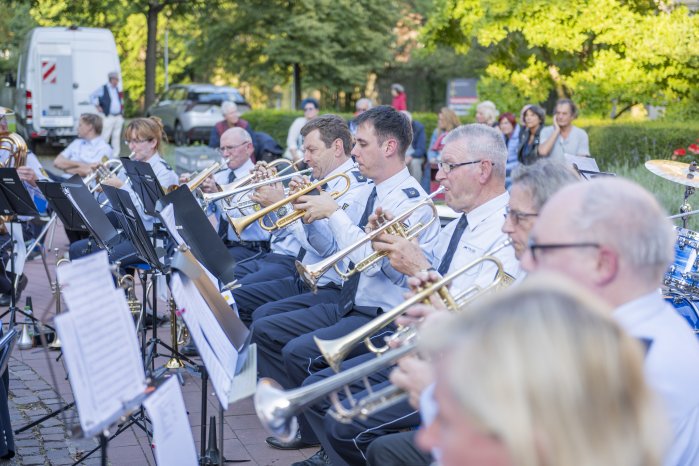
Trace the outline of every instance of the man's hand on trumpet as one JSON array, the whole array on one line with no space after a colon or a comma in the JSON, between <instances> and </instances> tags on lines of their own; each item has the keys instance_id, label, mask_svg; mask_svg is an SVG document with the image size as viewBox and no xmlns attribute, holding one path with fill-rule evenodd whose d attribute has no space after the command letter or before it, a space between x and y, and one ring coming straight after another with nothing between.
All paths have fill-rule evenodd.
<instances>
[{"instance_id":1,"label":"man's hand on trumpet","mask_svg":"<svg viewBox=\"0 0 699 466\"><path fill-rule=\"evenodd\" d=\"M289 195L292 195L304 188L308 184L310 183L310 178L303 175L292 177L288 184L289 190Z\"/></svg>"},{"instance_id":2,"label":"man's hand on trumpet","mask_svg":"<svg viewBox=\"0 0 699 466\"><path fill-rule=\"evenodd\" d=\"M417 239L409 240L400 236L386 233L381 233L372 243L373 249L378 252L386 252L393 268L398 271L409 276L413 276L422 270L426 270L432 266L423 253L418 243ZM382 222L391 220L393 217L389 212L385 212L379 207L369 218L366 228L368 232L379 228Z\"/></svg>"},{"instance_id":3,"label":"man's hand on trumpet","mask_svg":"<svg viewBox=\"0 0 699 466\"><path fill-rule=\"evenodd\" d=\"M199 190L200 188L202 192L207 193L213 193L218 191L218 188L215 180L213 175L208 177L199 185Z\"/></svg>"},{"instance_id":4,"label":"man's hand on trumpet","mask_svg":"<svg viewBox=\"0 0 699 466\"><path fill-rule=\"evenodd\" d=\"M412 355L401 358L396 366L389 375L389 379L392 384L404 390L409 396L409 403L414 409L419 409L420 396L423 390L435 381L434 364Z\"/></svg>"},{"instance_id":5,"label":"man's hand on trumpet","mask_svg":"<svg viewBox=\"0 0 699 466\"><path fill-rule=\"evenodd\" d=\"M252 201L259 203L262 207L266 207L284 199L285 195L284 188L282 183L275 183L262 186L255 190L250 197Z\"/></svg>"}]
</instances>

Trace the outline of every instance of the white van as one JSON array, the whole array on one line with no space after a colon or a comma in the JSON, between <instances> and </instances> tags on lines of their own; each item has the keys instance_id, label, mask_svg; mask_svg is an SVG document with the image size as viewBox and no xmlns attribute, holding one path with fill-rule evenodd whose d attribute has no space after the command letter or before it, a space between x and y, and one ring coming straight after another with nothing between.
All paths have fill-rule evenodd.
<instances>
[{"instance_id":1,"label":"white van","mask_svg":"<svg viewBox=\"0 0 699 466\"><path fill-rule=\"evenodd\" d=\"M33 147L37 141L56 146L64 146L77 136L77 124L81 113L96 113L96 108L90 101L90 95L108 81L108 73L112 71L120 72L120 65L114 38L111 31L105 29L74 27L36 27L29 32L22 48L17 72L14 105L17 116L16 120L17 132Z\"/></svg>"}]
</instances>

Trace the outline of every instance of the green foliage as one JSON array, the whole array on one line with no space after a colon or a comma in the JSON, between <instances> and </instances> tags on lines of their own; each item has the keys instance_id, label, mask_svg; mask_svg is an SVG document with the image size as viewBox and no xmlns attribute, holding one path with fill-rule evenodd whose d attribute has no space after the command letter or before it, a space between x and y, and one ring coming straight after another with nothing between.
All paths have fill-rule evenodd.
<instances>
[{"instance_id":1,"label":"green foliage","mask_svg":"<svg viewBox=\"0 0 699 466\"><path fill-rule=\"evenodd\" d=\"M397 19L398 11L395 0L376 2L369 0L306 0L291 2L284 0L241 0L233 5L227 5L226 10L207 31L207 46L202 47L206 55L216 59L216 64L226 71L237 74L244 80L271 91L276 85L288 83L291 79L293 65L299 65L304 88L319 88L330 92L344 90L352 93L356 87L364 85L369 73L382 68L388 59L393 36L391 30Z\"/></svg>"},{"instance_id":2,"label":"green foliage","mask_svg":"<svg viewBox=\"0 0 699 466\"><path fill-rule=\"evenodd\" d=\"M480 88L484 93L482 98L517 107L527 101L542 102L553 92L560 96L573 96L588 113L609 114L614 101L621 110L637 103L666 104L686 99L699 77L699 16L690 14L684 6L661 11L654 1L642 0L531 0L519 2L503 2L499 0L437 0L435 13L426 25L425 36L430 44L446 44L463 53L468 52L474 40L491 51L483 82Z\"/></svg>"},{"instance_id":3,"label":"green foliage","mask_svg":"<svg viewBox=\"0 0 699 466\"><path fill-rule=\"evenodd\" d=\"M4 76L7 72L12 72L16 79L16 74L20 50L23 41L26 35L37 23L29 15L30 6L28 1L24 0L5 0L5 9L4 14L0 15L0 37L2 37L2 45L0 45L0 75Z\"/></svg>"},{"instance_id":4,"label":"green foliage","mask_svg":"<svg viewBox=\"0 0 699 466\"><path fill-rule=\"evenodd\" d=\"M589 122L581 122L580 126L587 130L590 140L590 150L601 170L611 170L610 167L624 163L634 166L641 166L646 160L655 159L669 159L675 149L687 146L694 141L699 134L699 126L698 122L682 123L650 122L636 123L612 123L599 121L595 123Z\"/></svg>"}]
</instances>

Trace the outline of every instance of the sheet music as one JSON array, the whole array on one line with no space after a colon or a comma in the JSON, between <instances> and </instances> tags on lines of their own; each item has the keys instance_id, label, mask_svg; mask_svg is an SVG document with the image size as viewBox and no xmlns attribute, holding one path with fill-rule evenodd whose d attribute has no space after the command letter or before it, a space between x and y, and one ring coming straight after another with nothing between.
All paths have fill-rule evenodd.
<instances>
[{"instance_id":1,"label":"sheet music","mask_svg":"<svg viewBox=\"0 0 699 466\"><path fill-rule=\"evenodd\" d=\"M250 344L246 350L247 356L243 365L238 374L234 377L232 389L229 395L229 403L233 403L253 395L255 393L257 385L257 349L256 344Z\"/></svg>"},{"instance_id":2,"label":"sheet music","mask_svg":"<svg viewBox=\"0 0 699 466\"><path fill-rule=\"evenodd\" d=\"M601 172L597 164L595 159L591 157L580 156L565 154L565 158L568 163L572 165L576 165L579 169L588 171L597 172Z\"/></svg>"},{"instance_id":3,"label":"sheet music","mask_svg":"<svg viewBox=\"0 0 699 466\"><path fill-rule=\"evenodd\" d=\"M196 466L198 462L197 455L181 390L176 377L170 377L152 394L145 400L143 404L147 411L153 427L153 441L156 463L161 466Z\"/></svg>"},{"instance_id":4,"label":"sheet music","mask_svg":"<svg viewBox=\"0 0 699 466\"><path fill-rule=\"evenodd\" d=\"M75 300L76 306L69 308L78 312L85 311L91 312L94 306L86 306L85 303L104 301L103 290L115 290L107 252L103 250L96 253L74 260L70 264L62 265L56 269L57 277L67 302L70 298Z\"/></svg>"},{"instance_id":5,"label":"sheet music","mask_svg":"<svg viewBox=\"0 0 699 466\"><path fill-rule=\"evenodd\" d=\"M105 281L104 277L111 277L106 259L106 252L101 252L59 267L59 281L66 284L64 298L70 311L60 314L55 320L78 410L82 429L88 436L114 420L114 416L121 412L126 404L143 393L146 387L144 370L142 365L134 324L123 293L115 288L110 278Z\"/></svg>"},{"instance_id":6,"label":"sheet music","mask_svg":"<svg viewBox=\"0 0 699 466\"><path fill-rule=\"evenodd\" d=\"M168 204L165 208L160 211L160 216L164 225L178 246L184 243L184 241L177 230L177 226L174 213L174 209L172 204Z\"/></svg>"},{"instance_id":7,"label":"sheet music","mask_svg":"<svg viewBox=\"0 0 699 466\"><path fill-rule=\"evenodd\" d=\"M15 242L13 245L13 251L15 254L14 265L19 274L23 272L27 254L21 223L10 223L10 227L12 230L12 235ZM14 273L14 271L11 266L11 261L8 261L8 270Z\"/></svg>"},{"instance_id":8,"label":"sheet music","mask_svg":"<svg viewBox=\"0 0 699 466\"><path fill-rule=\"evenodd\" d=\"M195 343L206 368L217 396L222 406L227 410L229 397L237 361L237 353L226 337L194 284L182 272L173 272L171 280L171 291L192 338Z\"/></svg>"}]
</instances>

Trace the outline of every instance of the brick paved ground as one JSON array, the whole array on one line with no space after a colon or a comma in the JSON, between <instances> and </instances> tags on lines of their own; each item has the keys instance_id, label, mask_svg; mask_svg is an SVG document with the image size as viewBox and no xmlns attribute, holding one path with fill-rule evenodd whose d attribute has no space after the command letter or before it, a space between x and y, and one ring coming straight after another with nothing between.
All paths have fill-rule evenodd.
<instances>
[{"instance_id":1,"label":"brick paved ground","mask_svg":"<svg viewBox=\"0 0 699 466\"><path fill-rule=\"evenodd\" d=\"M24 350L15 349L10 364L10 406L14 430L38 417L61 406L64 401L72 402L72 395L62 362L56 362L57 353L50 353L48 358L41 348ZM230 406L224 417L224 442L225 456L230 459L247 459L251 465L287 465L311 456L316 450L281 451L270 448L263 442L266 436L254 412L252 401L247 399ZM1 464L32 465L39 464L68 465L78 452L87 451L95 444L94 440L74 440L65 432L77 422L75 410L68 410L65 423L60 416L44 423L31 431L17 436L18 458ZM110 443L108 448L110 464L114 466L125 465L155 465L145 433L138 428L132 427ZM23 308L26 296L32 296L35 314L40 317L46 313L52 317L54 312L48 279L40 259L26 264L25 272L29 278L29 283L19 303ZM182 389L196 446L199 452L201 425L201 380L186 372L183 376L185 383ZM68 246L62 228L58 228L52 245L60 249L59 254L63 254ZM216 399L210 391L206 407L210 416L218 411ZM159 337L169 338L169 326L158 328ZM55 260L52 253L48 260L50 273L55 276ZM55 371L57 383L53 384L50 369ZM159 357L156 362L160 365L166 361L166 357ZM96 460L90 459L81 464L97 464ZM159 308L162 315L165 308L163 303Z\"/></svg>"}]
</instances>

